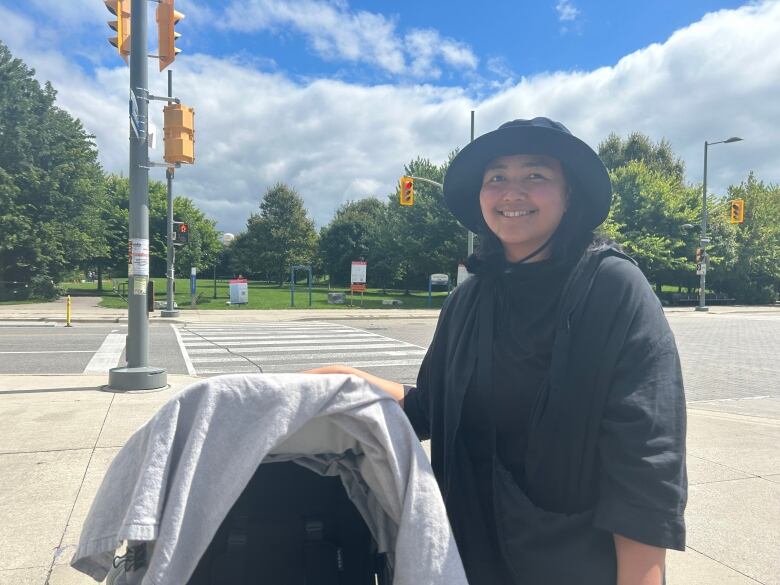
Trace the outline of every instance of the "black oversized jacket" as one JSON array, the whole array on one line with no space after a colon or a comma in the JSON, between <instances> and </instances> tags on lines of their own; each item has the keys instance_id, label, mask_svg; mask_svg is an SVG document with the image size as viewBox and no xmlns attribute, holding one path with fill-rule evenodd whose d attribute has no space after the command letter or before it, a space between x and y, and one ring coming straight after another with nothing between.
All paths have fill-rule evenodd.
<instances>
[{"instance_id":1,"label":"black oversized jacket","mask_svg":"<svg viewBox=\"0 0 780 585\"><path fill-rule=\"evenodd\" d=\"M687 497L685 458L685 406L681 370L675 342L658 300L635 262L611 247L603 246L588 250L573 269L563 292L557 319L549 379L536 398L529 422L525 470L525 490L520 490L498 460L494 466L495 515L504 558L512 566L518 583L556 583L572 577L582 582L608 583L614 579L614 549L611 532L656 546L684 550L683 513ZM492 364L492 347L482 323L493 323L491 300L494 288L489 275L477 275L456 288L442 310L436 332L419 372L417 384L405 397L404 409L420 438L431 438L432 464L446 502L453 473L459 464L458 432L464 395L472 381L488 378L483 364ZM593 562L592 573L583 573L582 562Z\"/></svg>"}]
</instances>

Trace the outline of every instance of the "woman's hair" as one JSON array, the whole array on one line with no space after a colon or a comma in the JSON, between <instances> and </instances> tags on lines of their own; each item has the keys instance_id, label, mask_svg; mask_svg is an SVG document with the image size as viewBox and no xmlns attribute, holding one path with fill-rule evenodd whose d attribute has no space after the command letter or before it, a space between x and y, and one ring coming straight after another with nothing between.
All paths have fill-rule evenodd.
<instances>
[{"instance_id":1,"label":"woman's hair","mask_svg":"<svg viewBox=\"0 0 780 585\"><path fill-rule=\"evenodd\" d=\"M594 234L593 230L583 226L583 217L586 203L582 197L578 196L576 180L563 168L567 187L569 204L549 244L551 258L567 262L579 258L588 247L599 240ZM483 222L482 230L478 233L479 241L475 252L466 260L465 264L468 271L476 274L487 271L502 270L506 262L503 246L499 239Z\"/></svg>"}]
</instances>

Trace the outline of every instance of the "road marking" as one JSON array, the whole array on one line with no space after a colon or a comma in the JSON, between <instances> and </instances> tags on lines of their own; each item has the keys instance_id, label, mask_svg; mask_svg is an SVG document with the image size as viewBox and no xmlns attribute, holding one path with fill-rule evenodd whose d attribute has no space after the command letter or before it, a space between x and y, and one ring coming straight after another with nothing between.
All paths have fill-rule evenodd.
<instances>
[{"instance_id":1,"label":"road marking","mask_svg":"<svg viewBox=\"0 0 780 585\"><path fill-rule=\"evenodd\" d=\"M323 360L334 360L341 361L354 359L363 354L368 357L398 357L415 356L422 358L426 352L422 350L415 349L410 351L376 351L356 353L352 352L348 353L324 353L297 355L286 355L270 357L265 357L261 360L264 364L272 362L289 362L304 359L310 356ZM195 357L192 358L192 362L201 363L234 362L246 361L243 356L247 356L246 352L242 352L241 356L215 357L213 356Z\"/></svg>"},{"instance_id":2,"label":"road marking","mask_svg":"<svg viewBox=\"0 0 780 585\"><path fill-rule=\"evenodd\" d=\"M93 350L41 350L39 351L0 351L0 354L49 354L72 353L93 353Z\"/></svg>"},{"instance_id":3,"label":"road marking","mask_svg":"<svg viewBox=\"0 0 780 585\"><path fill-rule=\"evenodd\" d=\"M125 334L112 332L108 334L100 347L85 368L83 373L90 374L106 373L112 368L117 366L120 358L125 346L126 338Z\"/></svg>"},{"instance_id":4,"label":"road marking","mask_svg":"<svg viewBox=\"0 0 780 585\"><path fill-rule=\"evenodd\" d=\"M189 375L194 376L197 374L195 369L186 349L179 330L180 329L173 324L170 324L176 336L181 352L183 358Z\"/></svg>"}]
</instances>

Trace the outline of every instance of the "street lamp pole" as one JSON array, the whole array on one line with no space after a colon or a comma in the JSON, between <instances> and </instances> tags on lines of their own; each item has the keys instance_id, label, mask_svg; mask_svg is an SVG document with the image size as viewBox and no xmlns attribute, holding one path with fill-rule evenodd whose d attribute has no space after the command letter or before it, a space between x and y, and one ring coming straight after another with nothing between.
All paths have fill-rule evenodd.
<instances>
[{"instance_id":1,"label":"street lamp pole","mask_svg":"<svg viewBox=\"0 0 780 585\"><path fill-rule=\"evenodd\" d=\"M704 161L703 180L702 203L701 236L700 241L702 253L702 261L700 271L700 281L699 304L696 308L697 311L708 311L708 307L706 307L705 298L706 273L708 265L708 259L706 247L710 240L707 236L707 222L708 218L707 201L707 168L708 146L719 144L726 144L740 141L744 139L737 137L732 137L725 140L711 143L705 141L704 146Z\"/></svg>"}]
</instances>

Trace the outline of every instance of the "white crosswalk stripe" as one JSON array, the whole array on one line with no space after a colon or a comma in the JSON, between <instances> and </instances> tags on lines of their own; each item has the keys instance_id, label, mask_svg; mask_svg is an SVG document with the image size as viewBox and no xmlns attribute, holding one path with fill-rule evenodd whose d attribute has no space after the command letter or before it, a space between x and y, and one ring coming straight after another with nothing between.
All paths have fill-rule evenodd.
<instances>
[{"instance_id":1,"label":"white crosswalk stripe","mask_svg":"<svg viewBox=\"0 0 780 585\"><path fill-rule=\"evenodd\" d=\"M204 326L196 325L177 328L177 336L190 373L200 375L259 372L274 373L297 372L334 363L345 364L360 368L373 368L407 366L419 366L425 353L425 348L344 325L320 322L295 322L288 323L248 324Z\"/></svg>"}]
</instances>

